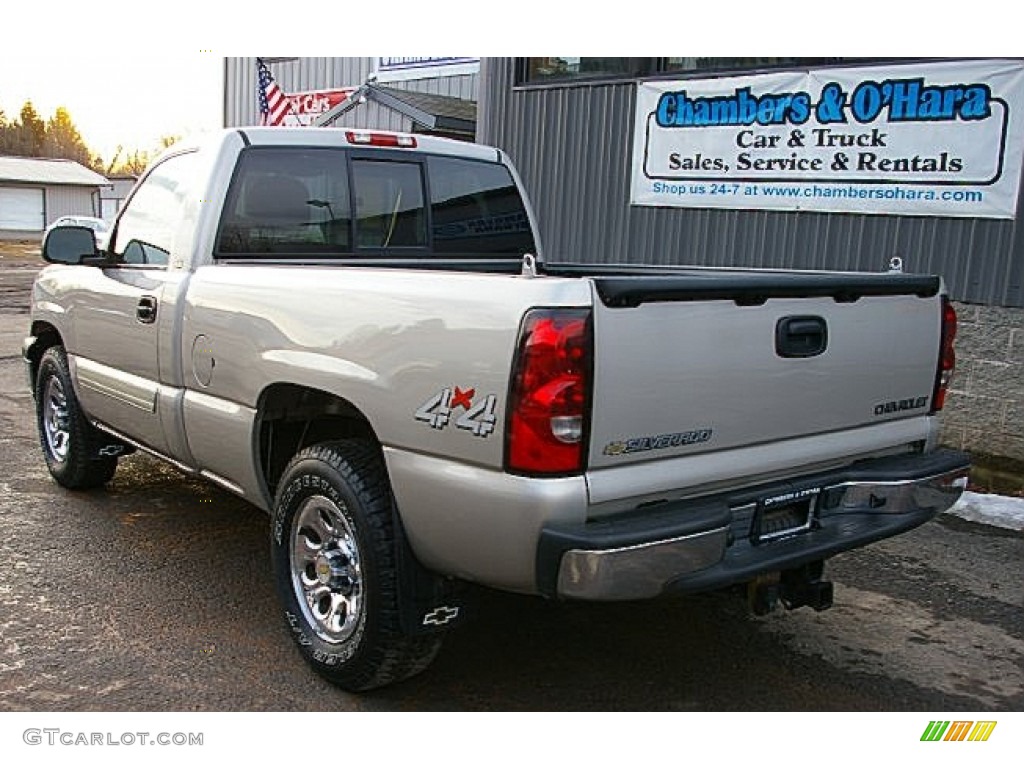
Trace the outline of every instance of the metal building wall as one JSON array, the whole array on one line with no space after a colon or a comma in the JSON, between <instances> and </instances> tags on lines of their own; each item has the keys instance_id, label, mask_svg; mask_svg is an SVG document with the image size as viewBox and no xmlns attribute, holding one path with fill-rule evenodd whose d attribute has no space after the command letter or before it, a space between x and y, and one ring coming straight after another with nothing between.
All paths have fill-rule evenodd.
<instances>
[{"instance_id":1,"label":"metal building wall","mask_svg":"<svg viewBox=\"0 0 1024 768\"><path fill-rule=\"evenodd\" d=\"M293 61L275 62L268 64L277 83L286 93L360 86L373 70L375 60L371 57L301 57ZM260 122L257 107L257 66L255 57L230 57L225 59L224 126L254 125ZM455 97L470 100L476 99L479 76L475 74L404 81L384 84L415 92ZM354 109L339 120L338 124L351 127L406 131L413 129L410 120L371 101Z\"/></svg>"},{"instance_id":2,"label":"metal building wall","mask_svg":"<svg viewBox=\"0 0 1024 768\"><path fill-rule=\"evenodd\" d=\"M515 89L515 59L486 57L481 63L477 140L506 150L517 166L537 210L546 257L552 262L635 263L879 271L894 254L903 257L907 271L943 274L954 298L972 303L1024 307L1024 234L1016 224L1024 214L1024 193L1019 198L1017 220L972 219L799 212L654 208L629 205L632 130L636 90L634 82Z\"/></svg>"},{"instance_id":3,"label":"metal building wall","mask_svg":"<svg viewBox=\"0 0 1024 768\"><path fill-rule=\"evenodd\" d=\"M60 217L66 215L99 216L99 189L94 187L60 186L47 186L44 194L45 216L47 226Z\"/></svg>"},{"instance_id":4,"label":"metal building wall","mask_svg":"<svg viewBox=\"0 0 1024 768\"><path fill-rule=\"evenodd\" d=\"M99 216L111 223L120 210L136 182L134 178L116 178L111 180L111 187L100 189Z\"/></svg>"}]
</instances>

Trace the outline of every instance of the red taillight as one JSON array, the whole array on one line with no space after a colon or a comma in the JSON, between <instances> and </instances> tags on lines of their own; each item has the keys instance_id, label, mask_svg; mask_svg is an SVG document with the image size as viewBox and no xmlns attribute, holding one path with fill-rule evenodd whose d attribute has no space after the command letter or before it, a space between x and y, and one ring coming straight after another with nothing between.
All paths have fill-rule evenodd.
<instances>
[{"instance_id":1,"label":"red taillight","mask_svg":"<svg viewBox=\"0 0 1024 768\"><path fill-rule=\"evenodd\" d=\"M536 309L527 312L521 329L510 394L506 435L506 463L509 471L528 474L566 474L580 472L584 469L586 431L589 413L592 348L589 309Z\"/></svg>"},{"instance_id":2,"label":"red taillight","mask_svg":"<svg viewBox=\"0 0 1024 768\"><path fill-rule=\"evenodd\" d=\"M414 148L418 145L415 137L408 135L394 134L365 131L354 131L350 130L345 133L348 143L363 145L393 147Z\"/></svg>"},{"instance_id":3,"label":"red taillight","mask_svg":"<svg viewBox=\"0 0 1024 768\"><path fill-rule=\"evenodd\" d=\"M938 412L943 408L947 392L953 377L955 366L955 358L954 343L957 330L957 318L955 310L947 297L943 297L943 311L940 353L934 393L932 401L932 412Z\"/></svg>"}]
</instances>

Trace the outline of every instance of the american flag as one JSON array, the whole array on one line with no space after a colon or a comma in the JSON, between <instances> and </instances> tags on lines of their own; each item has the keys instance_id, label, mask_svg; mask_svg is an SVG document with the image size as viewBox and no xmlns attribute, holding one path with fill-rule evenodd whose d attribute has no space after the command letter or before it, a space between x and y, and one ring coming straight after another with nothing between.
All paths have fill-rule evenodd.
<instances>
[{"instance_id":1,"label":"american flag","mask_svg":"<svg viewBox=\"0 0 1024 768\"><path fill-rule=\"evenodd\" d=\"M278 126L282 125L287 114L290 110L288 99L276 83L267 66L261 59L257 59L258 73L258 98L261 117L260 125Z\"/></svg>"}]
</instances>

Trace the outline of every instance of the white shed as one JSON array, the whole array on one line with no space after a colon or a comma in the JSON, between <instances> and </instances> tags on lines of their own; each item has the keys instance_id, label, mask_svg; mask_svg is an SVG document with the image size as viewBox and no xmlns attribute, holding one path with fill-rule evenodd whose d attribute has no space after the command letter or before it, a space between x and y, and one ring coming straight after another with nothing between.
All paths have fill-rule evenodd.
<instances>
[{"instance_id":1,"label":"white shed","mask_svg":"<svg viewBox=\"0 0 1024 768\"><path fill-rule=\"evenodd\" d=\"M70 215L100 216L100 189L111 187L110 182L103 176L74 161L59 159L0 156L0 238L7 239L38 237L48 225L61 216Z\"/></svg>"}]
</instances>

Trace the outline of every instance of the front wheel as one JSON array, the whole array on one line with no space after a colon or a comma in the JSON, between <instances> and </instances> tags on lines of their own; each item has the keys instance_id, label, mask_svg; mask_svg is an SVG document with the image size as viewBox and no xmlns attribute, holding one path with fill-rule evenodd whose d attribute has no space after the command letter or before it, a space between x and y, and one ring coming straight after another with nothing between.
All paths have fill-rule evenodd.
<instances>
[{"instance_id":1,"label":"front wheel","mask_svg":"<svg viewBox=\"0 0 1024 768\"><path fill-rule=\"evenodd\" d=\"M272 561L276 585L290 632L307 662L323 677L349 691L365 691L405 679L427 668L442 644L440 635L408 636L400 628L397 553L390 489L379 452L363 440L339 440L302 449L290 462L280 481L272 528Z\"/></svg>"},{"instance_id":2,"label":"front wheel","mask_svg":"<svg viewBox=\"0 0 1024 768\"><path fill-rule=\"evenodd\" d=\"M76 398L70 374L65 350L59 345L46 350L41 358L37 375L35 392L37 423L41 447L50 473L59 485L69 489L86 489L103 485L113 477L117 464L117 458L113 456L94 457L95 448L103 439L101 433L88 422Z\"/></svg>"}]
</instances>

